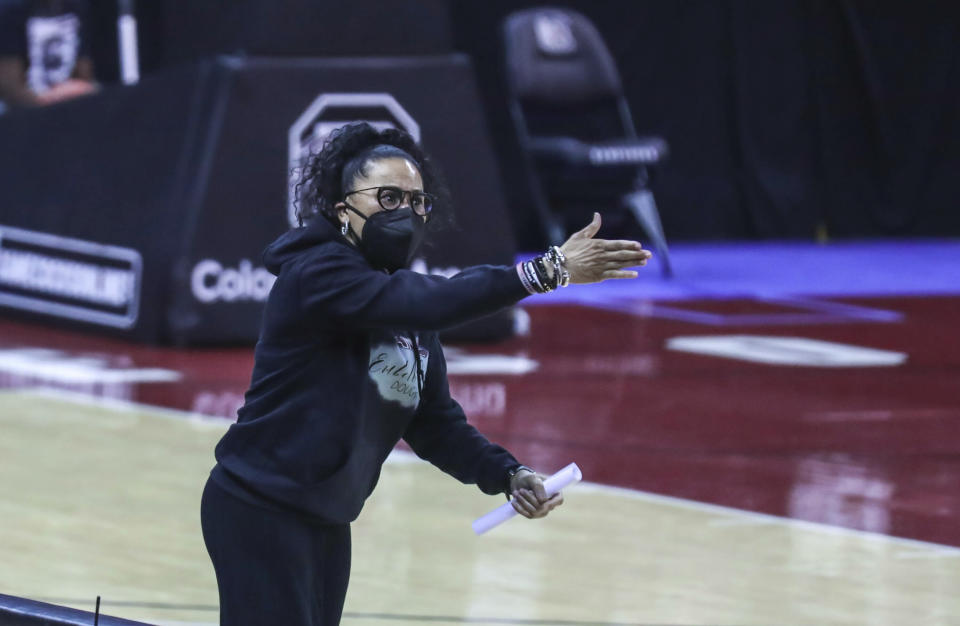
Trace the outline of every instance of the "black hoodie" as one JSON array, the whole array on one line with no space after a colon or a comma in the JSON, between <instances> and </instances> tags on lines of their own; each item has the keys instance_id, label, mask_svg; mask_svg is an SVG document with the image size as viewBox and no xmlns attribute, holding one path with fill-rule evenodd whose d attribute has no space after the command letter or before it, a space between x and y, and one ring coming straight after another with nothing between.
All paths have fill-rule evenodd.
<instances>
[{"instance_id":1,"label":"black hoodie","mask_svg":"<svg viewBox=\"0 0 960 626\"><path fill-rule=\"evenodd\" d=\"M218 444L213 479L237 496L274 508L292 509L330 523L353 522L378 480L383 461L402 437L418 455L465 484L475 483L488 495L508 490L508 470L520 464L508 451L489 442L467 422L462 408L449 394L444 356L435 331L496 311L528 295L514 267L477 266L448 279L402 270L389 274L373 269L359 252L327 221L318 217L304 227L288 231L264 252L265 267L278 276L266 305L251 383L237 419ZM421 381L413 348L420 354Z\"/></svg>"}]
</instances>

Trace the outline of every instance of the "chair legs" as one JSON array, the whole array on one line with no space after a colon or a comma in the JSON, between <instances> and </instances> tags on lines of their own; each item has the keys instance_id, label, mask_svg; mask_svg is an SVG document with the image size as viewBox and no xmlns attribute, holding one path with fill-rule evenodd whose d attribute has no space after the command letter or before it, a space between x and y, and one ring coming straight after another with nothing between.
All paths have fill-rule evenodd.
<instances>
[{"instance_id":1,"label":"chair legs","mask_svg":"<svg viewBox=\"0 0 960 626\"><path fill-rule=\"evenodd\" d=\"M668 247L652 192L648 189L641 189L625 195L623 198L637 222L648 236L661 264L663 276L673 277L672 265L670 261Z\"/></svg>"}]
</instances>

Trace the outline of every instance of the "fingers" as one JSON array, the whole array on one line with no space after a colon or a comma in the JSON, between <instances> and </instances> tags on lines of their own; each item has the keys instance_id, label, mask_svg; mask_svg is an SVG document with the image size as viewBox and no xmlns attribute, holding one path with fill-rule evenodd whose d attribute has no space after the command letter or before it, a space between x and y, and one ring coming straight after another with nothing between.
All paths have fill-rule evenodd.
<instances>
[{"instance_id":1,"label":"fingers","mask_svg":"<svg viewBox=\"0 0 960 626\"><path fill-rule=\"evenodd\" d=\"M609 262L600 267L599 271L621 270L633 267L643 267L647 265L647 258L639 261L625 262Z\"/></svg>"},{"instance_id":2,"label":"fingers","mask_svg":"<svg viewBox=\"0 0 960 626\"><path fill-rule=\"evenodd\" d=\"M615 279L629 279L638 277L638 272L627 270L607 270L602 273L601 278L602 280Z\"/></svg>"},{"instance_id":3,"label":"fingers","mask_svg":"<svg viewBox=\"0 0 960 626\"><path fill-rule=\"evenodd\" d=\"M611 251L606 251L601 255L602 265L597 268L601 270L603 280L610 278L637 278L637 273L633 271L621 271L628 267L645 266L652 255L650 251L639 249L639 243L633 242L606 242L612 244L635 244L637 249L625 249L621 248Z\"/></svg>"},{"instance_id":4,"label":"fingers","mask_svg":"<svg viewBox=\"0 0 960 626\"><path fill-rule=\"evenodd\" d=\"M642 251L642 246L638 241L624 240L598 240L597 243L601 245L603 250L610 251L629 250L638 251Z\"/></svg>"},{"instance_id":5,"label":"fingers","mask_svg":"<svg viewBox=\"0 0 960 626\"><path fill-rule=\"evenodd\" d=\"M645 261L653 255L647 250L619 250L604 252L602 256L603 260L608 263L617 262L622 263L628 263Z\"/></svg>"},{"instance_id":6,"label":"fingers","mask_svg":"<svg viewBox=\"0 0 960 626\"><path fill-rule=\"evenodd\" d=\"M594 237L600 229L601 223L600 213L595 212L592 220L586 227L572 235L569 239L589 239Z\"/></svg>"},{"instance_id":7,"label":"fingers","mask_svg":"<svg viewBox=\"0 0 960 626\"><path fill-rule=\"evenodd\" d=\"M538 516L538 511L539 505L532 493L524 489L513 492L514 498L511 502L515 510L520 514L528 518L534 518Z\"/></svg>"},{"instance_id":8,"label":"fingers","mask_svg":"<svg viewBox=\"0 0 960 626\"><path fill-rule=\"evenodd\" d=\"M520 498L514 497L510 502L515 511L519 514L528 518L532 515L524 508L519 499Z\"/></svg>"},{"instance_id":9,"label":"fingers","mask_svg":"<svg viewBox=\"0 0 960 626\"><path fill-rule=\"evenodd\" d=\"M545 517L550 511L563 504L563 497L560 492L549 498L544 498L542 501L538 500L536 495L531 491L525 489L521 489L513 492L514 497L511 503L514 509L521 515L529 519L535 519Z\"/></svg>"},{"instance_id":10,"label":"fingers","mask_svg":"<svg viewBox=\"0 0 960 626\"><path fill-rule=\"evenodd\" d=\"M652 255L650 252L644 250L638 251L621 250L614 252L604 252L601 257L602 261L596 269L600 272L622 270L630 267L641 266L645 266Z\"/></svg>"},{"instance_id":11,"label":"fingers","mask_svg":"<svg viewBox=\"0 0 960 626\"><path fill-rule=\"evenodd\" d=\"M540 502L533 493L533 492L527 489L522 489L519 491L520 497L534 514L538 513L541 507Z\"/></svg>"},{"instance_id":12,"label":"fingers","mask_svg":"<svg viewBox=\"0 0 960 626\"><path fill-rule=\"evenodd\" d=\"M548 500L548 499L543 483L543 477L538 475L536 480L533 485L533 491L534 495L539 503L542 503Z\"/></svg>"}]
</instances>

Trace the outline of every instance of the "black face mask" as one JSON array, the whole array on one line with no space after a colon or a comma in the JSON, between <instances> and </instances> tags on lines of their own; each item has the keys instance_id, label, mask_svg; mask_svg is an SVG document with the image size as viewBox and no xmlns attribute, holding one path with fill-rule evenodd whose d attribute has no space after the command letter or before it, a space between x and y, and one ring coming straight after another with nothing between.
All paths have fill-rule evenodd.
<instances>
[{"instance_id":1,"label":"black face mask","mask_svg":"<svg viewBox=\"0 0 960 626\"><path fill-rule=\"evenodd\" d=\"M358 247L373 267L391 272L408 266L423 243L425 232L425 224L422 217L417 215L408 206L388 211L384 210L367 217L347 203L346 207L365 219L362 239L358 236L359 242Z\"/></svg>"}]
</instances>

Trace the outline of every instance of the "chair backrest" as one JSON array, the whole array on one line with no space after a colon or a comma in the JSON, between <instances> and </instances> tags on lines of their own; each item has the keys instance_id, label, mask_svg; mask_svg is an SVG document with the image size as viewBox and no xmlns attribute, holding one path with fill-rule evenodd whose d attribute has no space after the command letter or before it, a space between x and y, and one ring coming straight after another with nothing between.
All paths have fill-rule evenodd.
<instances>
[{"instance_id":1,"label":"chair backrest","mask_svg":"<svg viewBox=\"0 0 960 626\"><path fill-rule=\"evenodd\" d=\"M633 136L634 130L615 63L601 36L590 20L581 14L571 10L545 7L522 10L511 14L505 19L503 28L504 60L511 110L521 135L568 135L590 141Z\"/></svg>"},{"instance_id":2,"label":"chair backrest","mask_svg":"<svg viewBox=\"0 0 960 626\"><path fill-rule=\"evenodd\" d=\"M586 17L574 11L554 8L535 8L516 12L506 18L504 26L504 40L508 83L513 96L523 103L573 105L604 99L616 99L622 95L621 83L615 63L598 31Z\"/></svg>"}]
</instances>

